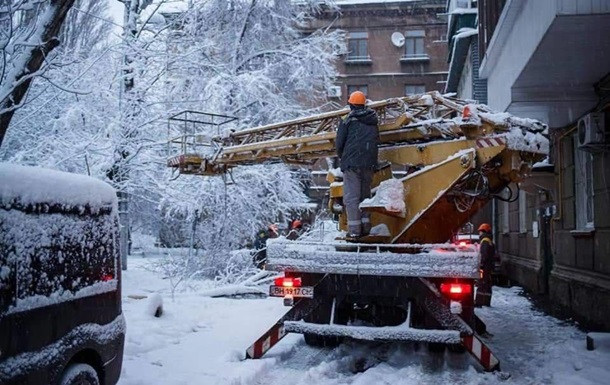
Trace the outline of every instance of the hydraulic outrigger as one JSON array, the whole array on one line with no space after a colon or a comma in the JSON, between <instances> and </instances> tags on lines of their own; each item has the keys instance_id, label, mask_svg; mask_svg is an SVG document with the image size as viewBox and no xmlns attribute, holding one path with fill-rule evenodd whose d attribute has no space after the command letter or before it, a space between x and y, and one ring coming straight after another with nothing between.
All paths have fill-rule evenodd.
<instances>
[{"instance_id":1,"label":"hydraulic outrigger","mask_svg":"<svg viewBox=\"0 0 610 385\"><path fill-rule=\"evenodd\" d=\"M307 343L314 345L332 344L342 337L375 340L404 340L448 344L462 344L488 370L498 370L499 362L479 336L486 326L473 313L474 282L478 277L478 255L475 248L462 248L445 243L474 213L511 183L517 183L526 178L534 163L543 159L548 152L547 128L543 123L491 111L488 107L431 92L370 103L380 118L380 165L375 176L373 198L361 205L362 209L371 211L372 226L384 225L385 231L379 235L360 238L357 243L289 241L282 239L270 241L267 248L267 269L284 272L286 276L271 287L271 295L282 296L293 308L247 350L248 358L259 358L288 332L304 333ZM169 141L180 151L168 160L168 165L183 174L210 176L228 174L235 166L276 162L310 165L317 160L335 155L335 130L341 118L350 112L348 108L305 118L208 137L196 132L185 132ZM380 198L392 177L391 165L407 170L407 175L399 180L403 187L405 210L396 211ZM346 231L346 219L342 206L342 182L329 173L331 183L329 209L339 215L339 228ZM370 309L376 326L354 326L352 321L362 316L362 309Z\"/></svg>"}]
</instances>

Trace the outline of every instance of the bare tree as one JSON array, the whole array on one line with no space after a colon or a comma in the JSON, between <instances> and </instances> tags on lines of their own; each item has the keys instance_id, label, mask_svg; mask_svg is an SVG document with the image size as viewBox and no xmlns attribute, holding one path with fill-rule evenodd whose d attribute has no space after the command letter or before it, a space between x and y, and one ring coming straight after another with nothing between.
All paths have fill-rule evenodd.
<instances>
[{"instance_id":1,"label":"bare tree","mask_svg":"<svg viewBox=\"0 0 610 385\"><path fill-rule=\"evenodd\" d=\"M113 25L108 14L109 5L107 1L75 0L74 5L68 14L59 34L62 41L62 50L72 51L77 57L85 57L89 55L92 49L96 46L106 42L111 32Z\"/></svg>"},{"instance_id":2,"label":"bare tree","mask_svg":"<svg viewBox=\"0 0 610 385\"><path fill-rule=\"evenodd\" d=\"M58 34L69 10L73 5L75 0L3 0L0 4L0 53L1 57L0 78L0 146L4 137L14 113L21 106L33 79L47 69L52 58L48 56L59 44Z\"/></svg>"}]
</instances>

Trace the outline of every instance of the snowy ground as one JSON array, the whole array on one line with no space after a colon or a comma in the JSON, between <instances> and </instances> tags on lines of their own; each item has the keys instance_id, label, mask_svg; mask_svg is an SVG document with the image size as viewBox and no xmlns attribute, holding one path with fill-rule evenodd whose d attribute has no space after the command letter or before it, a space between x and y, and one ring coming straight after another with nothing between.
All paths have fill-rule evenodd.
<instances>
[{"instance_id":1,"label":"snowy ground","mask_svg":"<svg viewBox=\"0 0 610 385\"><path fill-rule=\"evenodd\" d=\"M528 300L519 294L519 288L496 288L491 308L479 312L493 336L487 341L501 361L503 372L511 375L508 380L501 380L497 375L481 372L468 354L448 353L429 353L425 347L409 344L348 342L335 349L316 349L306 346L301 335L288 335L261 360L242 360L246 348L267 329L287 310L278 298L254 299L209 298L202 295L203 288L175 295L171 301L169 282L147 269L151 259L132 258L123 280L123 307L127 321L127 333L121 385L152 384L268 385L289 383L297 385L374 384L430 385L449 384L560 384L570 385L605 384L610 376L610 349L585 350L585 335L575 327L533 310ZM155 301L156 293L163 298L164 313L161 318L151 316L150 306ZM126 296L136 294L149 296L139 301Z\"/></svg>"}]
</instances>

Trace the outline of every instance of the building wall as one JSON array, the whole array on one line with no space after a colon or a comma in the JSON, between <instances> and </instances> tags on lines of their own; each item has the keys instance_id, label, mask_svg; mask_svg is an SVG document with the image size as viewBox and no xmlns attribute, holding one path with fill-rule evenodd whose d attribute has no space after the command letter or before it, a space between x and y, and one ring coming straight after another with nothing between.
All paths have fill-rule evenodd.
<instances>
[{"instance_id":1,"label":"building wall","mask_svg":"<svg viewBox=\"0 0 610 385\"><path fill-rule=\"evenodd\" d=\"M371 60L367 62L351 62L346 55L338 60L337 67L340 74L337 85L341 86L342 96L334 100L341 104L346 103L348 96L348 86L367 85L367 97L372 100L378 100L405 95L405 85L424 85L425 91L442 90L447 71L446 54L446 46L443 40L446 35L446 23L437 15L444 12L444 0L429 0L416 2L404 1L371 4L340 5L340 12L326 11L311 26L318 28L331 25L331 29L340 29L347 33L368 32L368 52ZM428 60L401 60L405 54L405 47L397 47L391 42L391 37L394 32L404 33L416 30L425 30L425 51L429 58Z\"/></svg>"},{"instance_id":2,"label":"building wall","mask_svg":"<svg viewBox=\"0 0 610 385\"><path fill-rule=\"evenodd\" d=\"M457 92L457 96L462 99L474 99L473 78L473 62L472 49L469 49L468 54L465 61L464 66L458 85Z\"/></svg>"},{"instance_id":3,"label":"building wall","mask_svg":"<svg viewBox=\"0 0 610 385\"><path fill-rule=\"evenodd\" d=\"M558 195L558 209L553 237L553 248L554 263L549 279L549 293L552 299L563 305L572 309L588 321L610 329L610 321L607 316L610 312L610 214L610 167L610 149L592 154L593 172L593 199L594 227L589 230L579 229L577 222L577 184L575 178L579 171L574 163L579 150L575 149L574 142L578 140L576 131L568 130L566 136L560 136L557 140L556 154L558 162L555 171L561 175L560 191ZM609 134L608 125L610 121L610 106L605 106L606 129Z\"/></svg>"},{"instance_id":4,"label":"building wall","mask_svg":"<svg viewBox=\"0 0 610 385\"><path fill-rule=\"evenodd\" d=\"M570 52L571 57L591 59L590 52L606 52L609 39L594 40L601 35L595 28L607 25L610 2L585 0L510 0L479 0L480 49L484 55L480 75L488 80L489 103L492 108L512 112L519 116L537 118L549 123L551 143L549 158L553 171L544 174L548 183L536 183L536 170L522 186L529 186L524 203L499 204L496 222L499 232L497 242L505 270L511 278L533 292L544 293L555 303L572 310L574 317L595 329L610 330L610 182L610 142L591 155L591 204L593 215L592 227L578 220L587 211L581 200L587 173L577 166L583 153L574 142L578 140L576 127L579 117L591 111L605 111L606 135L610 139L610 74L610 61L595 59L593 65L582 59L571 63L559 59L564 52ZM561 70L579 69L570 78L569 92L550 75L548 63ZM566 38L574 42L575 51L566 51L562 44L567 44ZM535 83L531 94L522 90Z\"/></svg>"},{"instance_id":5,"label":"building wall","mask_svg":"<svg viewBox=\"0 0 610 385\"><path fill-rule=\"evenodd\" d=\"M551 212L545 210L539 196L522 191L519 198L513 202L507 202L497 201L498 209L497 231L498 237L496 241L504 271L508 277L536 293L545 293L546 285L544 274L544 259L543 228L544 216Z\"/></svg>"},{"instance_id":6,"label":"building wall","mask_svg":"<svg viewBox=\"0 0 610 385\"><path fill-rule=\"evenodd\" d=\"M577 127L575 123L564 130L555 130L551 158L555 162L556 190L537 194L527 194L526 233L520 230L520 207L518 201L507 205L499 203L498 218L499 234L497 243L505 271L509 277L533 292L547 294L552 301L573 311L576 319L582 320L595 328L610 330L610 320L607 316L610 312L610 214L610 150L610 146L592 154L593 213L594 225L589 229L583 229L576 221L582 207L577 204L578 174L582 172L576 165L576 158L582 150L578 149ZM610 103L606 102L605 111L606 133L610 136ZM538 222L539 236L533 234L534 222ZM610 92L606 91L609 96L600 96L600 105L604 107L603 100L610 98ZM545 243L545 231L550 240ZM508 230L504 228L508 217ZM541 197L548 197L554 200L548 200Z\"/></svg>"}]
</instances>

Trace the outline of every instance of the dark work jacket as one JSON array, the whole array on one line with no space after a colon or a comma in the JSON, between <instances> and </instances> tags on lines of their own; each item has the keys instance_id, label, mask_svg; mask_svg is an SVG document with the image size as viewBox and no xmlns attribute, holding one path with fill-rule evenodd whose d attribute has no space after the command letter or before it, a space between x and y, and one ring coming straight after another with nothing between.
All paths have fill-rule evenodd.
<instances>
[{"instance_id":1,"label":"dark work jacket","mask_svg":"<svg viewBox=\"0 0 610 385\"><path fill-rule=\"evenodd\" d=\"M340 167L342 171L353 169L375 169L377 166L379 137L378 126L378 119L374 110L362 108L354 110L345 118L341 122L338 128L336 138L336 146L337 154L340 159Z\"/></svg>"},{"instance_id":2,"label":"dark work jacket","mask_svg":"<svg viewBox=\"0 0 610 385\"><path fill-rule=\"evenodd\" d=\"M493 270L495 262L496 254L495 246L492 240L490 235L485 234L481 237L480 244L480 252L481 256L480 265L482 269L489 270Z\"/></svg>"},{"instance_id":3,"label":"dark work jacket","mask_svg":"<svg viewBox=\"0 0 610 385\"><path fill-rule=\"evenodd\" d=\"M254 242L254 248L258 250L260 250L266 248L266 243L269 238L269 235L267 230L263 229L257 233L256 238Z\"/></svg>"}]
</instances>

